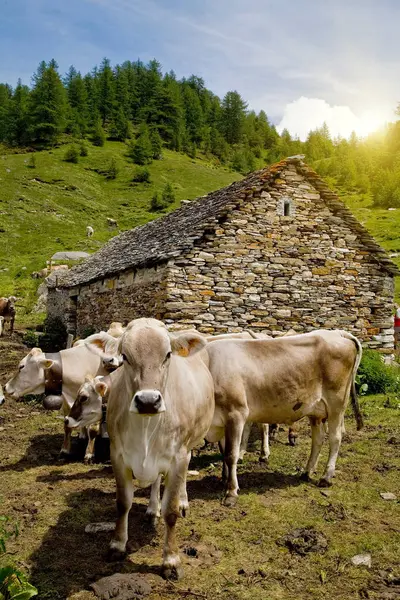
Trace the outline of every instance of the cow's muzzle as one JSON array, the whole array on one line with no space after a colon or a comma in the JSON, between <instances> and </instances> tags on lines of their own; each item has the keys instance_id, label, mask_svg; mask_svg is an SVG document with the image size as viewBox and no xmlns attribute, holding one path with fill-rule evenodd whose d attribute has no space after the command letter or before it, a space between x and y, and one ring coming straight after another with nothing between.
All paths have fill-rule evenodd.
<instances>
[{"instance_id":1,"label":"cow's muzzle","mask_svg":"<svg viewBox=\"0 0 400 600\"><path fill-rule=\"evenodd\" d=\"M164 400L162 394L157 390L141 390L135 394L132 400L130 407L130 412L136 413L142 415L154 415L165 411L166 409Z\"/></svg>"},{"instance_id":2,"label":"cow's muzzle","mask_svg":"<svg viewBox=\"0 0 400 600\"><path fill-rule=\"evenodd\" d=\"M48 410L56 410L60 409L63 403L63 399L62 396L54 395L49 395L44 397L43 403L43 407Z\"/></svg>"}]
</instances>

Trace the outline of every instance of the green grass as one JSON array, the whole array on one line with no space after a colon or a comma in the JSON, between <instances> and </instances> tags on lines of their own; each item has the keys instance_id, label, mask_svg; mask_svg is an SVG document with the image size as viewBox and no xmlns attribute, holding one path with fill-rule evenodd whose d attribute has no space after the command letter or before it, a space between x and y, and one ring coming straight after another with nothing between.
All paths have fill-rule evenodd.
<instances>
[{"instance_id":1,"label":"green grass","mask_svg":"<svg viewBox=\"0 0 400 600\"><path fill-rule=\"evenodd\" d=\"M107 227L107 217L117 219L119 231L141 225L161 214L148 212L150 200L155 190L161 191L167 181L173 185L176 201L167 210L176 209L182 199L192 199L224 186L241 177L237 173L215 166L207 160L191 159L185 155L165 150L162 160L153 162L148 168L151 174L151 184L131 184L136 167L126 155L126 145L119 142L107 142L103 149L88 144L89 153L88 157L80 157L78 165L64 162L65 145L53 150L35 153L36 167L31 169L28 165L31 154L7 154L4 148L0 150L0 229L0 295L14 294L22 297L20 315L26 323L26 315L35 301L35 294L38 283L30 277L30 273L43 267L54 252L61 250L80 250L93 252L118 232ZM94 170L106 169L114 158L119 169L117 180L109 180ZM94 226L95 234L90 240L86 236L86 225Z\"/></svg>"},{"instance_id":2,"label":"green grass","mask_svg":"<svg viewBox=\"0 0 400 600\"><path fill-rule=\"evenodd\" d=\"M360 221L388 253L400 252L400 208L393 211L373 207L373 200L371 194L365 194L342 192L338 191L341 198L351 210L356 218ZM400 300L400 277L395 277L395 298L398 303ZM400 267L400 256L392 258L393 262Z\"/></svg>"}]
</instances>

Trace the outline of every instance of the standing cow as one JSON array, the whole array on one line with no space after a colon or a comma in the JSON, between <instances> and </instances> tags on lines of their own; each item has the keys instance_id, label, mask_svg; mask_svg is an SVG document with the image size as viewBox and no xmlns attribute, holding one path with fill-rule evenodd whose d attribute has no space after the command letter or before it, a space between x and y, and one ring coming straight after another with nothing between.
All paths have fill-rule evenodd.
<instances>
[{"instance_id":1,"label":"standing cow","mask_svg":"<svg viewBox=\"0 0 400 600\"><path fill-rule=\"evenodd\" d=\"M108 400L107 417L112 463L117 486L117 504L118 516L115 533L110 545L111 554L117 557L125 554L128 537L128 515L132 505L133 491L132 477L137 478L139 486L144 487L151 485L157 490L162 474L166 479L161 509L166 525L166 534L163 556L163 572L166 577L179 577L181 573L179 556L175 530L177 518L187 510L186 476L192 448L204 438L211 424L214 412L213 382L207 364L206 341L194 332L170 336L164 324L154 319L137 319L129 324L120 340L119 348L124 360L123 365L111 375L112 382ZM148 511L155 517L159 514L159 498L152 497L153 505Z\"/></svg>"},{"instance_id":2,"label":"standing cow","mask_svg":"<svg viewBox=\"0 0 400 600\"><path fill-rule=\"evenodd\" d=\"M9 297L0 297L0 316L3 317L2 323L0 329L0 336L3 329L5 331L7 321L9 324L9 330L11 335L13 333L15 317L16 314L15 303L17 299L14 295Z\"/></svg>"},{"instance_id":3,"label":"standing cow","mask_svg":"<svg viewBox=\"0 0 400 600\"><path fill-rule=\"evenodd\" d=\"M362 349L358 340L348 332L320 330L292 337L284 337L271 340L231 340L210 342L207 347L210 363L210 370L214 381L216 409L212 427L207 437L213 442L225 436L225 460L228 472L225 501L225 505L233 505L236 501L238 491L237 466L241 438L246 421L266 423L293 423L306 416L310 419L312 431L312 446L304 477L308 480L316 466L324 437L324 421L328 422L330 452L327 466L319 485L330 485L334 472L341 441L343 419L350 393L355 406L358 426L362 427L362 419L358 408L354 382L355 375L361 359Z\"/></svg>"}]
</instances>

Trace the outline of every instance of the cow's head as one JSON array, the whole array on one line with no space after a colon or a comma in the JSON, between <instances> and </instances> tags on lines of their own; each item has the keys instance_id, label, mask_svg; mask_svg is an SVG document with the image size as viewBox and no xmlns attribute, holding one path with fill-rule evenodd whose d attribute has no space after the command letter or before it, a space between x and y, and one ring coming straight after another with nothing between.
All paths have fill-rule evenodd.
<instances>
[{"instance_id":1,"label":"cow's head","mask_svg":"<svg viewBox=\"0 0 400 600\"><path fill-rule=\"evenodd\" d=\"M5 399L3 391L1 384L0 385L0 405L2 405L5 401Z\"/></svg>"},{"instance_id":2,"label":"cow's head","mask_svg":"<svg viewBox=\"0 0 400 600\"><path fill-rule=\"evenodd\" d=\"M158 414L165 411L166 407L164 398L166 385L172 355L188 358L204 348L207 343L205 339L195 332L186 332L182 334L170 334L162 322L154 319L143 319L135 320L129 323L123 336L118 340L117 353L121 355L123 360L123 373L126 383L131 395L130 412L146 416ZM95 339L97 351L106 352L107 337L103 337L103 341Z\"/></svg>"},{"instance_id":3,"label":"cow's head","mask_svg":"<svg viewBox=\"0 0 400 600\"><path fill-rule=\"evenodd\" d=\"M5 387L5 391L16 399L28 394L39 394L44 393L45 385L45 379L44 370L52 367L53 361L47 358L40 348L33 348L27 356L23 358L19 364L17 373L8 381Z\"/></svg>"},{"instance_id":4,"label":"cow's head","mask_svg":"<svg viewBox=\"0 0 400 600\"><path fill-rule=\"evenodd\" d=\"M108 391L108 386L101 376L95 377L87 376L84 382L78 391L76 399L70 411L69 416L65 417L64 421L67 426L72 429L86 427L100 421L102 417L102 406L105 397Z\"/></svg>"}]
</instances>

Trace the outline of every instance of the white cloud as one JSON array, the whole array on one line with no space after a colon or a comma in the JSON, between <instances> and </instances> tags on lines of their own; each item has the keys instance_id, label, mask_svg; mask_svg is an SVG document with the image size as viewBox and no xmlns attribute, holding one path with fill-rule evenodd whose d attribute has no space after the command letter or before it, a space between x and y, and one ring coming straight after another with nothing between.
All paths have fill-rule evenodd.
<instances>
[{"instance_id":1,"label":"white cloud","mask_svg":"<svg viewBox=\"0 0 400 600\"><path fill-rule=\"evenodd\" d=\"M382 107L378 110L366 110L357 115L347 106L332 106L322 99L316 98L309 98L302 96L301 97L285 106L284 113L282 119L277 127L279 132L286 128L293 135L298 136L301 140L305 140L310 130L314 130L325 122L327 124L332 137L347 137L354 131L360 136L364 136L383 126L387 122L393 119L393 112Z\"/></svg>"}]
</instances>

